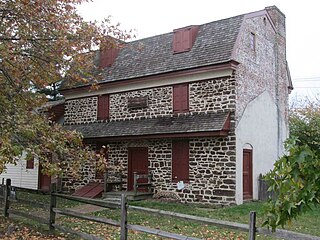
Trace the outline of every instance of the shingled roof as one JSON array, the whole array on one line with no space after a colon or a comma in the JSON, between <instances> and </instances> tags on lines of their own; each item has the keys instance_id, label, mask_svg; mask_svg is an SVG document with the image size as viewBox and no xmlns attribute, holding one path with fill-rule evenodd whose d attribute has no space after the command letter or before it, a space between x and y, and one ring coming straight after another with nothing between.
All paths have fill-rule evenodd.
<instances>
[{"instance_id":1,"label":"shingled roof","mask_svg":"<svg viewBox=\"0 0 320 240\"><path fill-rule=\"evenodd\" d=\"M113 65L105 70L105 79L102 81L114 81L153 75L181 70L189 69L226 62L231 60L232 51L236 41L244 15L240 15L233 17L208 23L199 26L198 34L191 50L187 52L177 54L173 54L172 46L173 38L173 32L130 42L125 45L121 50Z\"/></svg>"},{"instance_id":2,"label":"shingled roof","mask_svg":"<svg viewBox=\"0 0 320 240\"><path fill-rule=\"evenodd\" d=\"M168 137L167 135L174 137L176 136L181 137L196 134L200 136L226 136L229 129L229 113L208 113L206 114L182 115L178 116L178 115L171 117L161 117L148 119L116 121L114 121L103 123L96 123L76 125L67 125L63 128L70 130L75 130L82 133L85 139L96 138L107 138L114 139L124 137L125 139L138 137L151 138L155 136L159 137L162 135Z\"/></svg>"}]
</instances>

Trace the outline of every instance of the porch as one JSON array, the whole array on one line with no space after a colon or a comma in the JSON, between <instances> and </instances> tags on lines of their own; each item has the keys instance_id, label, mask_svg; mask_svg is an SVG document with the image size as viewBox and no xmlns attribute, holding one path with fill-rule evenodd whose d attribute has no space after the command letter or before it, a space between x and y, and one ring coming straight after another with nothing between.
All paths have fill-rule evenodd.
<instances>
[{"instance_id":1,"label":"porch","mask_svg":"<svg viewBox=\"0 0 320 240\"><path fill-rule=\"evenodd\" d=\"M136 192L136 193L133 191L113 191L111 192L104 192L102 195L103 199L107 201L118 201L120 202L122 193L123 194L125 194L125 195L129 201L137 201L142 200L149 199L153 197L153 193L145 192Z\"/></svg>"},{"instance_id":2,"label":"porch","mask_svg":"<svg viewBox=\"0 0 320 240\"><path fill-rule=\"evenodd\" d=\"M124 180L121 174L116 172L111 173L109 172L105 172L104 177L104 191L102 195L104 199L112 201L116 201L120 200L122 194L125 194L128 200L132 201L143 200L150 198L152 198L153 194L152 189L152 175L150 172L145 174L136 172L133 173L133 186L131 187L128 186L128 182L124 181ZM127 183L127 190L123 192L123 185Z\"/></svg>"}]
</instances>

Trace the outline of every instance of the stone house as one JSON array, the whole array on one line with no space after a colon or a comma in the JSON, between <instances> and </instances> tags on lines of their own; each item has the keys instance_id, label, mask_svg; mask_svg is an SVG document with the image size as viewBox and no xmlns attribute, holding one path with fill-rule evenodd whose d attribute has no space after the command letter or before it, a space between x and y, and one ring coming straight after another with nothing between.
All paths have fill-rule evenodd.
<instances>
[{"instance_id":1,"label":"stone house","mask_svg":"<svg viewBox=\"0 0 320 240\"><path fill-rule=\"evenodd\" d=\"M181 28L168 33L126 43L125 47L99 50L99 64L104 70L104 80L98 83L99 89L91 92L89 84L66 89L62 92L65 97L65 107L64 124L65 128L79 131L83 134L85 143L99 147L108 146L108 165L121 168L126 181L123 187L129 191L133 189L133 172L151 172L154 193L173 192L179 196L183 202L194 202L225 205L240 204L245 200L258 199L258 175L269 171L275 161L284 153L283 144L288 135L288 98L292 85L286 59L286 39L285 16L277 7L273 6L262 10L200 25ZM87 177L92 180L97 179L93 170ZM63 179L65 186L70 186L67 179Z\"/></svg>"}]
</instances>

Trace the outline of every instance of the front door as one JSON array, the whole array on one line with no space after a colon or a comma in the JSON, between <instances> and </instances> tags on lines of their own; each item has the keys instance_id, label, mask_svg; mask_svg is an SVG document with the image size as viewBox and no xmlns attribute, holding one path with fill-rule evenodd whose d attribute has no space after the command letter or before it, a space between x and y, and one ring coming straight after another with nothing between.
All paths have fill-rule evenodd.
<instances>
[{"instance_id":1,"label":"front door","mask_svg":"<svg viewBox=\"0 0 320 240\"><path fill-rule=\"evenodd\" d=\"M248 149L244 149L243 152L243 198L244 200L248 200L252 199L253 195L253 186L252 167L252 150Z\"/></svg>"},{"instance_id":2,"label":"front door","mask_svg":"<svg viewBox=\"0 0 320 240\"><path fill-rule=\"evenodd\" d=\"M136 172L140 174L147 174L148 172L148 148L144 147L131 147L133 148L128 148L128 185L127 190L132 192L133 188L133 180L134 172Z\"/></svg>"}]
</instances>

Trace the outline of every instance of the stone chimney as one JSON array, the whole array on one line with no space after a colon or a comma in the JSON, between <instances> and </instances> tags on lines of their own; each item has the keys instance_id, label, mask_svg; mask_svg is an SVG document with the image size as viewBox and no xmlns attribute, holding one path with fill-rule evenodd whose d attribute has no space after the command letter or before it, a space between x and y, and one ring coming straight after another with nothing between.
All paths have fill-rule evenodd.
<instances>
[{"instance_id":1,"label":"stone chimney","mask_svg":"<svg viewBox=\"0 0 320 240\"><path fill-rule=\"evenodd\" d=\"M271 18L278 32L281 36L285 38L286 36L286 26L285 22L286 18L284 14L275 6L270 6L265 8L266 12L267 11Z\"/></svg>"}]
</instances>

